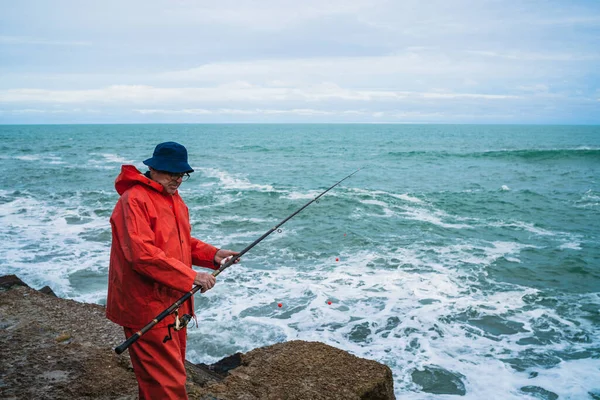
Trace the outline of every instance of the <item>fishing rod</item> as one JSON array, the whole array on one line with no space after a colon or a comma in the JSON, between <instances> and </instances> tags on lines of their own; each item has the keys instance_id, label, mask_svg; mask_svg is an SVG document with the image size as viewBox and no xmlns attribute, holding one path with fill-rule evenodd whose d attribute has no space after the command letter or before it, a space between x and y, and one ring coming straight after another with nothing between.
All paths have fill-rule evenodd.
<instances>
[{"instance_id":1,"label":"fishing rod","mask_svg":"<svg viewBox=\"0 0 600 400\"><path fill-rule=\"evenodd\" d=\"M197 285L190 291L185 294L169 307L162 312L139 331L131 336L121 344L115 348L115 352L119 354L123 353L126 349L134 343L144 334L169 315L175 312L176 316L175 324L169 325L169 333L163 341L163 343L171 338L171 334L170 330L173 326L175 330L179 330L186 326L192 316L185 314L180 322L177 312L178 308L198 291L202 289L202 285ZM272 233L281 227L285 223L328 192L335 187L358 172L362 168L359 168L324 191L269 230L237 254L237 255L226 258L221 266L211 274L215 277L235 263L246 253Z\"/></svg>"}]
</instances>

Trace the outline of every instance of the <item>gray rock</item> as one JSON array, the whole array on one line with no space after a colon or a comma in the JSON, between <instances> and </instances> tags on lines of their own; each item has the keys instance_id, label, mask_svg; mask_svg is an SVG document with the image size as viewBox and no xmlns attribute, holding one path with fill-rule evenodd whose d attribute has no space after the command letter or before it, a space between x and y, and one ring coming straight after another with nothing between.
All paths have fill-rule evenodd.
<instances>
[{"instance_id":1,"label":"gray rock","mask_svg":"<svg viewBox=\"0 0 600 400\"><path fill-rule=\"evenodd\" d=\"M2 289L6 290L11 288L15 286L19 286L30 287L15 275L6 275L0 277L0 289Z\"/></svg>"},{"instance_id":2,"label":"gray rock","mask_svg":"<svg viewBox=\"0 0 600 400\"><path fill-rule=\"evenodd\" d=\"M356 357L344 351L319 342L309 342L297 340L256 349L241 355L241 366L228 370L228 374L222 381L199 388L192 394L200 398L206 398L246 400L279 399L302 400L344 400L348 399L381 400L394 399L392 373L388 367L377 362Z\"/></svg>"},{"instance_id":3,"label":"gray rock","mask_svg":"<svg viewBox=\"0 0 600 400\"><path fill-rule=\"evenodd\" d=\"M465 377L461 374L448 371L447 370L437 366L427 366L422 370L414 370L411 375L413 382L422 387L422 391L425 392L435 394L464 395L466 394L464 383L462 381Z\"/></svg>"},{"instance_id":4,"label":"gray rock","mask_svg":"<svg viewBox=\"0 0 600 400\"><path fill-rule=\"evenodd\" d=\"M0 282L9 282L0 293L0 397L23 399L45 398L68 399L137 399L137 384L127 352L117 357L113 349L124 340L123 329L106 319L104 306L88 304L50 296L30 288L16 277L0 277ZM317 342L292 341L256 349L245 354L235 354L212 365L195 365L186 361L188 395L190 399L231 400L285 399L294 400L337 400L348 399L381 400L394 399L392 372L388 367L375 361L359 358L339 349ZM35 324L30 320L35 315Z\"/></svg>"},{"instance_id":5,"label":"gray rock","mask_svg":"<svg viewBox=\"0 0 600 400\"><path fill-rule=\"evenodd\" d=\"M556 394L543 388L536 386L526 386L521 388L521 392L529 394L538 399L543 400L555 400L560 397Z\"/></svg>"},{"instance_id":6,"label":"gray rock","mask_svg":"<svg viewBox=\"0 0 600 400\"><path fill-rule=\"evenodd\" d=\"M45 286L39 290L42 293L53 296L53 297L57 297L57 296L49 286Z\"/></svg>"}]
</instances>

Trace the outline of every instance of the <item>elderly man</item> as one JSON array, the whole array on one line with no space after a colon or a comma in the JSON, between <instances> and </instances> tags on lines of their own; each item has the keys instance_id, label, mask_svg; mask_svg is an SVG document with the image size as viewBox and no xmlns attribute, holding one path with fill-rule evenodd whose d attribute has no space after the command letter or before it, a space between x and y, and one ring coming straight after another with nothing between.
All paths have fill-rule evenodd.
<instances>
[{"instance_id":1,"label":"elderly man","mask_svg":"<svg viewBox=\"0 0 600 400\"><path fill-rule=\"evenodd\" d=\"M220 250L191 236L191 228L188 209L177 190L193 170L188 163L186 147L174 142L166 142L156 146L152 157L144 161L150 170L144 174L131 165L123 165L115 183L115 187L120 196L111 217L112 237L107 305L106 312L107 318L124 327L126 338L131 336L196 285L201 285L203 292L215 286L215 277L209 273L193 271L192 265L216 269L222 260L238 253L230 250ZM169 335L168 326L174 322L175 316L171 315L160 322L129 348L129 352L138 382L140 399L187 399L185 370L186 328L171 333L172 340L163 343L163 339ZM179 308L179 315L188 314L193 315L193 297Z\"/></svg>"}]
</instances>

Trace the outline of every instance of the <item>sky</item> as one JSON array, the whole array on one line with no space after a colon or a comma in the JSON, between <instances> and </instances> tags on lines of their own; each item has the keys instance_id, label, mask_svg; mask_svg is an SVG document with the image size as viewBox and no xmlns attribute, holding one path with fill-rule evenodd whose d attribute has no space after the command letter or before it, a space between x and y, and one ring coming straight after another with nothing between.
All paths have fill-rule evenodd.
<instances>
[{"instance_id":1,"label":"sky","mask_svg":"<svg viewBox=\"0 0 600 400\"><path fill-rule=\"evenodd\" d=\"M88 1L76 0L0 0L0 124L41 123L457 123L484 124L600 124L600 1L564 0L325 0L221 0L217 1L151 0Z\"/></svg>"}]
</instances>

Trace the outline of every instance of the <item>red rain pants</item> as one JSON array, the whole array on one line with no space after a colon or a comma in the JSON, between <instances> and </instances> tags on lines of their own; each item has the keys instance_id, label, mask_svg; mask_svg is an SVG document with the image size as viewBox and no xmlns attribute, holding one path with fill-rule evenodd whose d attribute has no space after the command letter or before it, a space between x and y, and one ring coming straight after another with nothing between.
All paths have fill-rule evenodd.
<instances>
[{"instance_id":1,"label":"red rain pants","mask_svg":"<svg viewBox=\"0 0 600 400\"><path fill-rule=\"evenodd\" d=\"M160 328L150 330L139 338L136 342L129 347L129 352L133 367L138 383L140 400L169 399L177 400L188 399L185 386L186 380L185 360L186 340L186 328L177 331L171 330L172 339L163 344L163 339L168 333L168 327ZM126 338L128 338L138 331L128 328L124 328Z\"/></svg>"}]
</instances>

